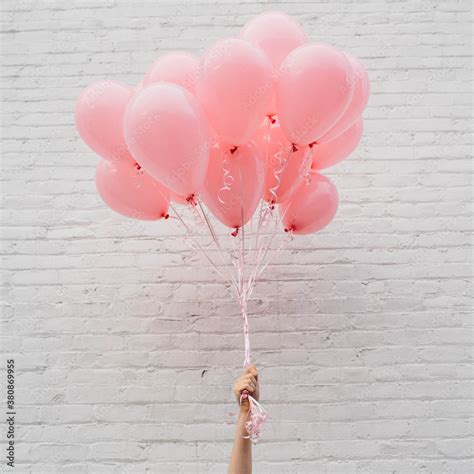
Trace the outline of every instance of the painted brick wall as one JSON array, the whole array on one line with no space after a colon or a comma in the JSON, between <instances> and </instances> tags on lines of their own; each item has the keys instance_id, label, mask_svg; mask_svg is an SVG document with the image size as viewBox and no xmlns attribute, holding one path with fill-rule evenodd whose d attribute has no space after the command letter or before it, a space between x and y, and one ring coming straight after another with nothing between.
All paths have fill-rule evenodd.
<instances>
[{"instance_id":1,"label":"painted brick wall","mask_svg":"<svg viewBox=\"0 0 474 474\"><path fill-rule=\"evenodd\" d=\"M224 473L233 429L226 413L233 409L230 387L242 360L241 322L237 310L206 263L197 264L182 241L170 239L167 225L130 222L103 207L94 190L95 157L78 138L73 125L73 104L80 90L92 81L107 77L135 84L158 54L173 49L187 49L198 53L219 37L235 34L250 16L274 8L297 16L315 40L329 42L360 57L369 70L373 92L367 114L365 138L355 155L329 173L338 185L342 199L338 216L331 226L313 238L298 238L257 287L252 307L253 349L261 371L263 398L272 416L263 441L255 448L255 473L378 472L472 473L472 334L469 232L471 226L470 47L471 1L244 1L6 0L2 1L2 182L2 328L4 359L16 358L17 472L105 472Z\"/></svg>"}]
</instances>

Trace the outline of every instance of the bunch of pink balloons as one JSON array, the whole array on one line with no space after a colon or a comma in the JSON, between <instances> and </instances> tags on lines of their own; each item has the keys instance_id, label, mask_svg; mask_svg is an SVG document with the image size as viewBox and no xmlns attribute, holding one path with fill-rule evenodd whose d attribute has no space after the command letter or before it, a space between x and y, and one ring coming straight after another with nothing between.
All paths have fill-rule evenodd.
<instances>
[{"instance_id":1,"label":"bunch of pink balloons","mask_svg":"<svg viewBox=\"0 0 474 474\"><path fill-rule=\"evenodd\" d=\"M358 146L363 130L362 114L369 97L368 73L356 58L330 45L310 42L302 27L294 18L278 11L257 15L244 26L238 37L222 39L213 45L199 58L184 52L174 52L163 55L152 65L139 85L135 87L107 80L92 84L82 92L76 103L76 123L80 136L102 159L97 167L96 182L100 197L114 210L126 216L148 220L167 218L170 201L193 206L199 198L218 220L230 228L239 228L248 222L262 199L272 206L278 205L283 227L297 235L319 231L333 219L338 205L338 195L334 184L319 172L346 158Z\"/></svg>"}]
</instances>

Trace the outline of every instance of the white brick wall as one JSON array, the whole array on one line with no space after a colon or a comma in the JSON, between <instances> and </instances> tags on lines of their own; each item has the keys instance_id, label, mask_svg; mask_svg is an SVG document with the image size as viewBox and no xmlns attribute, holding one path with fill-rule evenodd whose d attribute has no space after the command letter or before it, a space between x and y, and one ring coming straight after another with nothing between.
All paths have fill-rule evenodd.
<instances>
[{"instance_id":1,"label":"white brick wall","mask_svg":"<svg viewBox=\"0 0 474 474\"><path fill-rule=\"evenodd\" d=\"M471 165L470 160L470 1L259 1L3 0L2 7L3 177L2 252L4 353L16 359L18 415L17 472L101 472L221 473L229 457L232 426L226 413L233 407L229 388L242 360L241 323L236 306L223 293L221 283L204 263L192 273L185 243L168 238L166 225L131 222L111 213L98 201L93 182L96 159L79 140L73 125L74 101L80 90L92 81L106 77L136 83L159 53L178 48L199 52L217 38L236 33L250 15L276 8L297 16L313 39L330 42L360 57L369 70L373 92L368 109L364 142L354 156L331 172L343 198L335 223L314 238L298 238L256 288L251 322L254 352L261 371L263 397L271 417L263 442L255 448L255 473L378 472L472 473L471 299L469 242Z\"/></svg>"}]
</instances>

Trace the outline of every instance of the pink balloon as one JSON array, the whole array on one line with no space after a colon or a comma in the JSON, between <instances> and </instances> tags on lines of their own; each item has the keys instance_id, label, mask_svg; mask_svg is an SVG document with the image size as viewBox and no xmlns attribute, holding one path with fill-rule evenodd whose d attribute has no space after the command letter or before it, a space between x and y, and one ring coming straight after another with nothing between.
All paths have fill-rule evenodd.
<instances>
[{"instance_id":1,"label":"pink balloon","mask_svg":"<svg viewBox=\"0 0 474 474\"><path fill-rule=\"evenodd\" d=\"M298 147L294 148L284 135L277 122L268 127L268 121L264 122L254 137L253 140L260 151L260 155L264 160L266 168L263 198L268 202L272 202L279 203L285 201L298 187L301 181L311 167L311 149L308 147Z\"/></svg>"},{"instance_id":2,"label":"pink balloon","mask_svg":"<svg viewBox=\"0 0 474 474\"><path fill-rule=\"evenodd\" d=\"M266 114L272 93L272 69L268 60L261 50L257 49L249 43L240 39L230 38L218 42L208 49L201 60L199 78L196 87L197 96L202 104L207 114L211 125L220 137L221 142L234 146L245 144L249 141Z\"/></svg>"},{"instance_id":3,"label":"pink balloon","mask_svg":"<svg viewBox=\"0 0 474 474\"><path fill-rule=\"evenodd\" d=\"M319 143L313 146L313 161L312 168L316 170L321 170L327 168L336 164L343 160L347 157L355 150L359 143L363 132L363 119L359 118L356 122L341 134L335 138L328 142L323 143Z\"/></svg>"},{"instance_id":4,"label":"pink balloon","mask_svg":"<svg viewBox=\"0 0 474 474\"><path fill-rule=\"evenodd\" d=\"M254 17L246 23L240 33L240 37L257 47L263 50L272 64L274 69L277 71L281 63L290 52L308 41L308 38L302 27L297 20L283 12L265 12Z\"/></svg>"},{"instance_id":5,"label":"pink balloon","mask_svg":"<svg viewBox=\"0 0 474 474\"><path fill-rule=\"evenodd\" d=\"M350 62L353 71L354 91L350 103L342 116L333 127L318 140L319 143L329 142L349 128L360 117L368 102L370 91L370 84L367 72L363 65L354 57L347 53L344 53Z\"/></svg>"},{"instance_id":6,"label":"pink balloon","mask_svg":"<svg viewBox=\"0 0 474 474\"><path fill-rule=\"evenodd\" d=\"M235 151L227 146L221 145L212 149L205 185L202 191L202 197L205 204L218 220L230 228L236 228L240 227L249 221L258 205L263 191L264 175L264 165L262 160L258 157L256 148L252 145L241 145Z\"/></svg>"},{"instance_id":7,"label":"pink balloon","mask_svg":"<svg viewBox=\"0 0 474 474\"><path fill-rule=\"evenodd\" d=\"M127 217L144 220L157 220L163 217L167 217L169 202L169 191L162 185L149 176L136 164L129 162L113 163L100 159L96 172L96 184L97 190L103 201L113 210Z\"/></svg>"},{"instance_id":8,"label":"pink balloon","mask_svg":"<svg viewBox=\"0 0 474 474\"><path fill-rule=\"evenodd\" d=\"M209 139L208 128L205 116L196 99L186 90L176 85L164 83L157 83L144 88L131 101L125 113L124 124L126 141L136 161L154 178L175 192L187 197L199 191L203 184L206 175L209 152L208 143Z\"/></svg>"},{"instance_id":9,"label":"pink balloon","mask_svg":"<svg viewBox=\"0 0 474 474\"><path fill-rule=\"evenodd\" d=\"M301 25L292 17L282 12L267 12L256 16L249 20L244 26L240 33L240 38L244 39L262 50L266 55L272 64L274 72L274 80L278 77L280 65L287 55L296 48L308 42L308 38ZM277 114L276 105L273 92L272 99L267 114L272 115Z\"/></svg>"},{"instance_id":10,"label":"pink balloon","mask_svg":"<svg viewBox=\"0 0 474 474\"><path fill-rule=\"evenodd\" d=\"M134 89L126 85L115 81L106 80L91 84L82 92L77 100L75 110L75 117L76 127L81 137L87 145L104 159L112 161L134 161L126 144L123 129L123 116Z\"/></svg>"},{"instance_id":11,"label":"pink balloon","mask_svg":"<svg viewBox=\"0 0 474 474\"><path fill-rule=\"evenodd\" d=\"M301 46L288 55L281 65L281 73L276 85L276 95L278 114L281 126L287 138L293 143L301 145L306 145L316 141L333 126L342 115L349 104L352 96L354 86L350 64L344 54L335 48L324 44L311 44Z\"/></svg>"},{"instance_id":12,"label":"pink balloon","mask_svg":"<svg viewBox=\"0 0 474 474\"><path fill-rule=\"evenodd\" d=\"M194 94L195 90L195 84L198 78L199 64L199 59L194 55L184 52L172 52L162 56L155 61L145 76L144 81L144 87L153 83L160 82L164 82L176 84L186 89L190 92Z\"/></svg>"},{"instance_id":13,"label":"pink balloon","mask_svg":"<svg viewBox=\"0 0 474 474\"><path fill-rule=\"evenodd\" d=\"M319 231L330 223L336 214L338 205L338 194L335 185L327 178L322 175L315 172L311 172L309 181L303 182L291 198L280 205L280 214L286 231L290 230L295 234L303 235L313 233Z\"/></svg>"}]
</instances>

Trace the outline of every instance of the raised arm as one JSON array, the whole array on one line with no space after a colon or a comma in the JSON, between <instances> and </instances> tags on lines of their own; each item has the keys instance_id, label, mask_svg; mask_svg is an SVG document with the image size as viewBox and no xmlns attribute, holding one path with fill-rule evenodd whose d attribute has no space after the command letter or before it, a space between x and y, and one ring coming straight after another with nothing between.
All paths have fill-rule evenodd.
<instances>
[{"instance_id":1,"label":"raised arm","mask_svg":"<svg viewBox=\"0 0 474 474\"><path fill-rule=\"evenodd\" d=\"M255 365L250 365L244 372L234 383L234 393L239 405L239 411L232 452L227 474L252 474L252 442L247 437L247 432L245 428L245 423L247 420L249 409L249 402L247 398L241 398L242 392L246 390L258 401L259 397L259 392L258 373Z\"/></svg>"}]
</instances>

